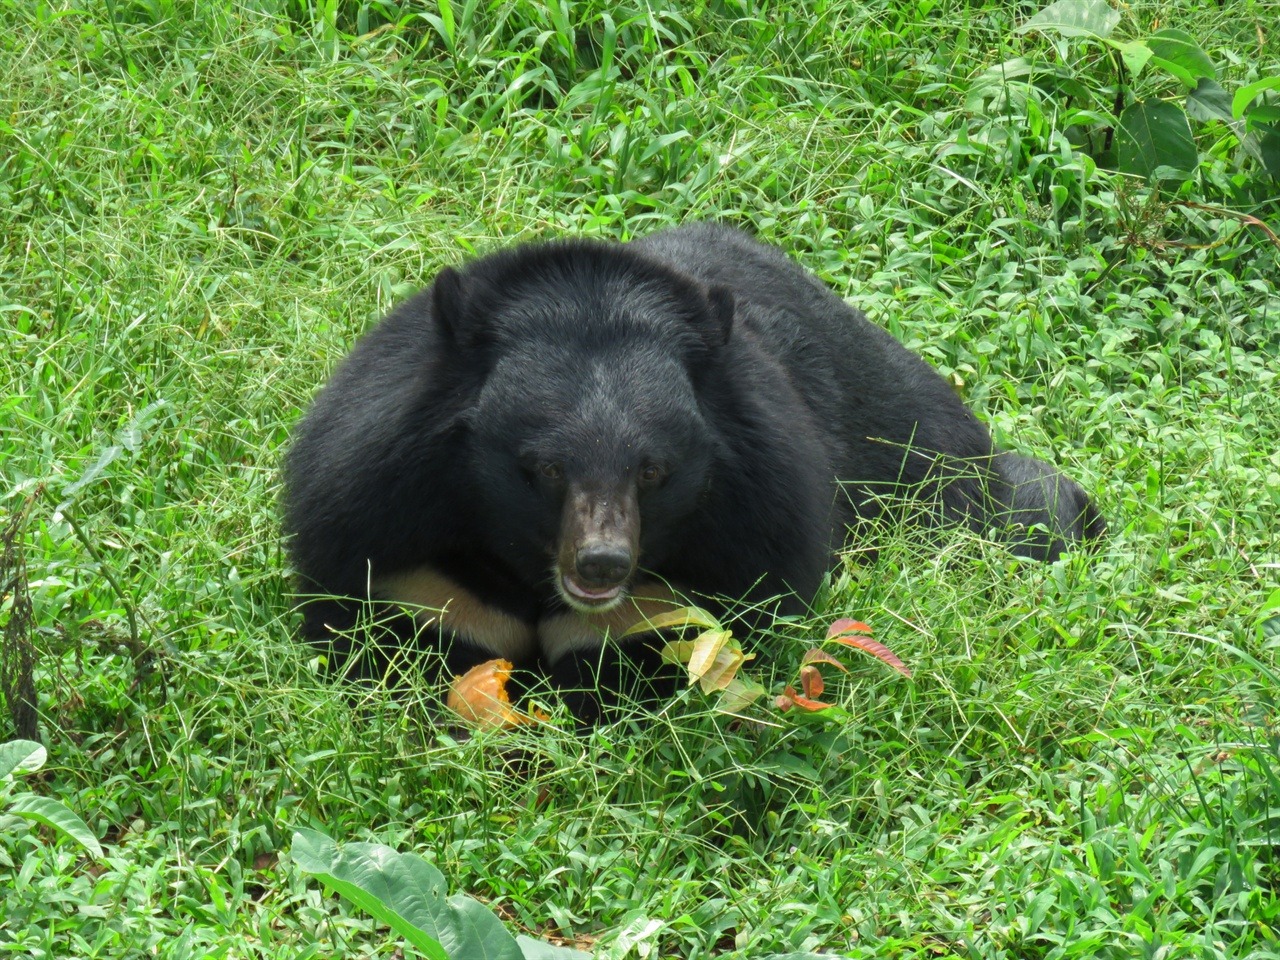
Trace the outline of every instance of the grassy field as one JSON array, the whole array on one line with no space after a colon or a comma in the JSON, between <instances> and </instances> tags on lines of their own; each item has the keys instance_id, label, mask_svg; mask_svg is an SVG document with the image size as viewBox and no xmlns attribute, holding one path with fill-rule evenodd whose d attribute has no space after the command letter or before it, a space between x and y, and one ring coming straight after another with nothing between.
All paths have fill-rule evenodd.
<instances>
[{"instance_id":1,"label":"grassy field","mask_svg":"<svg viewBox=\"0 0 1280 960\"><path fill-rule=\"evenodd\" d=\"M0 957L402 957L402 941L298 870L287 853L296 828L418 852L519 930L616 958L758 958L795 951L865 958L1275 957L1280 950L1280 250L1280 189L1226 123L1195 121L1198 168L1160 188L1111 172L1084 149L1104 134L1123 76L1116 54L1096 43L1014 30L1042 5L1012 0L385 3L0 0L0 519L30 509L19 538L31 596L39 733L50 759L40 774L0 784ZM874 560L852 547L811 620L748 639L775 693L833 617L858 617L916 671L908 682L867 657L832 686L840 710L800 720L762 703L735 720L693 690L645 725L620 724L581 738L558 726L457 742L432 727L422 701L373 696L354 707L294 642L277 512L279 457L307 399L363 329L442 266L517 239L568 232L619 238L710 216L745 225L789 251L948 376L1004 444L1057 461L1095 493L1111 529L1098 553L1039 568L962 534L930 546L889 530ZM1176 26L1205 47L1226 90L1280 74L1280 3L1135 0L1121 6L1120 39ZM101 859L38 823L4 816L17 791L57 798L103 839ZM1146 70L1128 95L1181 102L1177 80ZM1031 87L1000 66L1043 63Z\"/></svg>"}]
</instances>

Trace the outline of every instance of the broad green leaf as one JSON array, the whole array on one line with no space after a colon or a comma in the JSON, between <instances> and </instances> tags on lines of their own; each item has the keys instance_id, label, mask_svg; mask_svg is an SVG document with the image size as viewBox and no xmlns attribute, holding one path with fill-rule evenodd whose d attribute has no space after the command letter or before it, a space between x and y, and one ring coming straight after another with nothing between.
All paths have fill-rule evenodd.
<instances>
[{"instance_id":1,"label":"broad green leaf","mask_svg":"<svg viewBox=\"0 0 1280 960\"><path fill-rule=\"evenodd\" d=\"M496 916L484 905L465 895L445 896L445 879L435 867L416 855L399 853L389 846L367 843L350 843L340 846L320 832L300 828L294 833L291 856L301 870L312 875L391 928L431 960L523 960L522 950Z\"/></svg>"},{"instance_id":2,"label":"broad green leaf","mask_svg":"<svg viewBox=\"0 0 1280 960\"><path fill-rule=\"evenodd\" d=\"M1216 79L1216 71L1212 61L1189 33L1173 28L1163 28L1145 39L1145 43L1153 53L1152 61L1177 77L1190 88L1195 88L1200 78Z\"/></svg>"},{"instance_id":3,"label":"broad green leaf","mask_svg":"<svg viewBox=\"0 0 1280 960\"><path fill-rule=\"evenodd\" d=\"M17 739L0 744L0 779L13 775L29 773L39 770L46 762L47 756L45 748L39 743L22 739Z\"/></svg>"},{"instance_id":4,"label":"broad green leaf","mask_svg":"<svg viewBox=\"0 0 1280 960\"><path fill-rule=\"evenodd\" d=\"M1214 79L1201 78L1187 97L1186 105L1187 113L1195 119L1201 121L1218 120L1232 124L1236 119L1232 113L1230 96Z\"/></svg>"},{"instance_id":5,"label":"broad green leaf","mask_svg":"<svg viewBox=\"0 0 1280 960\"><path fill-rule=\"evenodd\" d=\"M1264 614L1274 611L1280 610L1280 588L1272 591L1268 597L1263 603L1258 612Z\"/></svg>"},{"instance_id":6,"label":"broad green leaf","mask_svg":"<svg viewBox=\"0 0 1280 960\"><path fill-rule=\"evenodd\" d=\"M1122 43L1116 42L1111 42L1112 46L1119 51L1126 67L1132 78L1138 78L1146 64L1153 57L1153 50L1142 41L1131 41Z\"/></svg>"},{"instance_id":7,"label":"broad green leaf","mask_svg":"<svg viewBox=\"0 0 1280 960\"><path fill-rule=\"evenodd\" d=\"M1244 117L1247 107L1261 94L1269 90L1280 88L1280 75L1263 79L1242 87L1235 92L1232 101L1232 114L1237 119Z\"/></svg>"},{"instance_id":8,"label":"broad green leaf","mask_svg":"<svg viewBox=\"0 0 1280 960\"><path fill-rule=\"evenodd\" d=\"M1121 114L1115 137L1120 171L1152 179L1159 167L1173 168L1184 179L1197 167L1198 155L1185 112L1175 105L1158 100L1130 104Z\"/></svg>"},{"instance_id":9,"label":"broad green leaf","mask_svg":"<svg viewBox=\"0 0 1280 960\"><path fill-rule=\"evenodd\" d=\"M456 22L450 0L438 0L438 6L441 24L443 28L442 35L446 42L447 49L452 53L455 49L456 41Z\"/></svg>"},{"instance_id":10,"label":"broad green leaf","mask_svg":"<svg viewBox=\"0 0 1280 960\"><path fill-rule=\"evenodd\" d=\"M664 926L663 921L651 917L639 910L631 910L621 919L620 928L615 932L612 955L618 957L628 957L633 955L633 951L641 957L651 955L652 941Z\"/></svg>"},{"instance_id":11,"label":"broad green leaf","mask_svg":"<svg viewBox=\"0 0 1280 960\"><path fill-rule=\"evenodd\" d=\"M12 798L5 812L31 821L38 822L63 834L85 847L96 858L102 857L103 851L98 840L84 821L58 800L33 794L21 794Z\"/></svg>"},{"instance_id":12,"label":"broad green leaf","mask_svg":"<svg viewBox=\"0 0 1280 960\"><path fill-rule=\"evenodd\" d=\"M69 500L82 489L93 482L125 451L119 443L105 448L95 461L86 468L79 478L64 489L63 493L64 499Z\"/></svg>"},{"instance_id":13,"label":"broad green leaf","mask_svg":"<svg viewBox=\"0 0 1280 960\"><path fill-rule=\"evenodd\" d=\"M1020 26L1014 28L1014 33L1023 33L1035 30L1055 33L1069 37L1085 36L1103 39L1109 36L1119 22L1121 14L1105 0L1058 0L1042 10Z\"/></svg>"}]
</instances>

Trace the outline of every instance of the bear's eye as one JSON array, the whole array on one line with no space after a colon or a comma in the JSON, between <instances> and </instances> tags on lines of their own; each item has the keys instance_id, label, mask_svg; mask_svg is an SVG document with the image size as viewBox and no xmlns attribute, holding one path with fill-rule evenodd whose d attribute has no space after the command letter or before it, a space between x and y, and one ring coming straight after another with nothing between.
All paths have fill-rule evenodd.
<instances>
[{"instance_id":1,"label":"bear's eye","mask_svg":"<svg viewBox=\"0 0 1280 960\"><path fill-rule=\"evenodd\" d=\"M543 479L551 481L560 481L563 477L563 468L561 464L553 462L541 462L536 467L536 472Z\"/></svg>"},{"instance_id":2,"label":"bear's eye","mask_svg":"<svg viewBox=\"0 0 1280 960\"><path fill-rule=\"evenodd\" d=\"M641 468L638 477L639 483L644 486L655 486L661 483L666 477L666 472L662 466L657 464L648 464Z\"/></svg>"}]
</instances>

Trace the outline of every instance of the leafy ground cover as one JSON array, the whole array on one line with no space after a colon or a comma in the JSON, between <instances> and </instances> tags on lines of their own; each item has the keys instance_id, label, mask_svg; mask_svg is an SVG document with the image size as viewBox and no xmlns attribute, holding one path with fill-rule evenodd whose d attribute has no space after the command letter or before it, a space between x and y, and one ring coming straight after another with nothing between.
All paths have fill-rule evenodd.
<instances>
[{"instance_id":1,"label":"leafy ground cover","mask_svg":"<svg viewBox=\"0 0 1280 960\"><path fill-rule=\"evenodd\" d=\"M419 854L520 931L612 957L756 957L801 950L851 957L1271 957L1280 949L1280 664L1280 221L1260 130L1189 107L1195 166L1153 181L1111 172L1107 129L1131 102L1184 104L1188 82L1174 70L1141 70L1092 37L1018 31L1043 5L1002 0L406 3L126 0L104 4L0 2L0 508L27 522L6 532L5 665L11 680L29 620L44 767L0 784L0 954L28 957L396 957L403 942L295 868L288 843L299 828ZM552 231L621 238L703 216L743 223L785 248L937 366L1008 444L1057 460L1096 492L1112 532L1097 554L1033 568L970 536L928 545L891 530L874 560L853 546L809 621L749 639L777 668L760 676L775 691L793 680L802 653L835 617L863 619L915 672L907 681L869 659L827 689L841 709L807 718L754 706L739 719L716 714L696 689L644 726L623 724L581 738L555 725L459 742L431 726L426 699L347 701L293 642L276 509L279 454L303 403L362 329L441 266L497 244ZM1274 2L1118 4L1117 44L1172 26L1198 41L1223 91L1257 88L1250 117L1267 120L1267 81L1280 71ZM26 816L34 795L74 811L103 843L101 857Z\"/></svg>"}]
</instances>

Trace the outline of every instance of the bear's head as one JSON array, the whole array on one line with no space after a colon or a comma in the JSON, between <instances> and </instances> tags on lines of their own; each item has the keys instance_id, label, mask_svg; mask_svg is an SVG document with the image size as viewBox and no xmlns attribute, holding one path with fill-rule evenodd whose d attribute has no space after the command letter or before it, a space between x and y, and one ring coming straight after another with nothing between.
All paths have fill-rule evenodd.
<instances>
[{"instance_id":1,"label":"bear's head","mask_svg":"<svg viewBox=\"0 0 1280 960\"><path fill-rule=\"evenodd\" d=\"M480 260L462 272L447 270L435 281L433 314L452 342L457 362L475 365L478 388L464 418L470 469L482 524L482 547L536 589L550 586L569 605L582 611L601 612L621 602L641 571L654 569L681 547L688 523L710 487L724 444L708 412L717 388L715 374L733 327L733 297L722 288L708 288L616 245L579 241L518 248Z\"/></svg>"}]
</instances>

